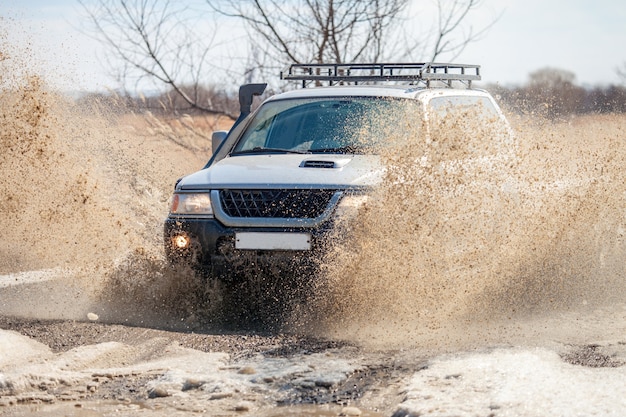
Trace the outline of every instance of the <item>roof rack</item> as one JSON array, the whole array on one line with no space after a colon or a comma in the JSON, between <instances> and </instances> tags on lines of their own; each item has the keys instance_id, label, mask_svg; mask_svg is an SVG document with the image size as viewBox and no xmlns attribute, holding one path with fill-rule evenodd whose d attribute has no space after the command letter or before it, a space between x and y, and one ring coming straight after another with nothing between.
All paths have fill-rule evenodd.
<instances>
[{"instance_id":1,"label":"roof rack","mask_svg":"<svg viewBox=\"0 0 626 417\"><path fill-rule=\"evenodd\" d=\"M302 81L303 89L310 81L319 86L323 82L327 81L331 86L335 83L352 83L357 84L361 82L372 83L379 82L408 81L412 84L424 83L429 88L432 81L443 82L450 88L453 81L459 81L471 89L471 81L480 80L480 65L455 64L447 63L364 63L360 64L292 64L280 73L280 77L284 80L295 80Z\"/></svg>"}]
</instances>

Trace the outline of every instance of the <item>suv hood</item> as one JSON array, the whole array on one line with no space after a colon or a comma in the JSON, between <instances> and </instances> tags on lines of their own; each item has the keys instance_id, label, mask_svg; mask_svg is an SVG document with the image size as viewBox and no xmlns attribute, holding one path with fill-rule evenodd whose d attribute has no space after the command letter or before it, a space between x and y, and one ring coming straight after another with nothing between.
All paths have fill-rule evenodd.
<instances>
[{"instance_id":1,"label":"suv hood","mask_svg":"<svg viewBox=\"0 0 626 417\"><path fill-rule=\"evenodd\" d=\"M207 168L185 177L177 185L178 190L201 190L231 188L346 188L372 186L381 181L382 169L379 157L372 155L318 154L267 154L263 155L245 155L228 157Z\"/></svg>"}]
</instances>

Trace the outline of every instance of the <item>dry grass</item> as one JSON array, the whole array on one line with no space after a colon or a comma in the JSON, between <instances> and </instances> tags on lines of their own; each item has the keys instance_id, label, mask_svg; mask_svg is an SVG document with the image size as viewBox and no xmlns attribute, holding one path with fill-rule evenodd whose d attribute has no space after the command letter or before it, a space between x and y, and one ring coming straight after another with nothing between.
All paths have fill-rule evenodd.
<instances>
[{"instance_id":1,"label":"dry grass","mask_svg":"<svg viewBox=\"0 0 626 417\"><path fill-rule=\"evenodd\" d=\"M156 116L150 112L146 112L142 114L128 114L121 117L120 123L126 127L130 133L139 136L151 136L166 139L181 147L191 151L211 152L211 135L214 130L229 130L234 121L228 117L211 115L199 115L193 116L186 114L179 116Z\"/></svg>"}]
</instances>

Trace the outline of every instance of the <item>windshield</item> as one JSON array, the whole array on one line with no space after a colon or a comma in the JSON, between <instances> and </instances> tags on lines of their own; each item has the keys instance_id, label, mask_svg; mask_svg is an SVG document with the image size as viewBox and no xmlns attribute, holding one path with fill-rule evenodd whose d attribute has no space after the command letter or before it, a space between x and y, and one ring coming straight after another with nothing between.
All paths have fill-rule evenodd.
<instances>
[{"instance_id":1,"label":"windshield","mask_svg":"<svg viewBox=\"0 0 626 417\"><path fill-rule=\"evenodd\" d=\"M339 98L325 98L294 99L269 102L263 105L234 148L232 154L263 153L368 153L374 147L379 145L402 125L406 125L407 120L421 120L418 102L414 100L381 98L377 97L361 97Z\"/></svg>"}]
</instances>

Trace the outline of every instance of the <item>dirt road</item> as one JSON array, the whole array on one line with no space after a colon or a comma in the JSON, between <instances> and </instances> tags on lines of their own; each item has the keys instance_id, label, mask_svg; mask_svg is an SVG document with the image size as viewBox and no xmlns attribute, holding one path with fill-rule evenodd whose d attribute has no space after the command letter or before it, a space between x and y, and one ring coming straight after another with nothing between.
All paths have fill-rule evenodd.
<instances>
[{"instance_id":1,"label":"dirt road","mask_svg":"<svg viewBox=\"0 0 626 417\"><path fill-rule=\"evenodd\" d=\"M190 415L320 416L353 415L374 416L459 415L528 416L549 414L620 415L626 408L626 304L589 311L571 312L484 330L481 335L494 338L493 332L498 334L499 343L479 343L459 349L451 344L437 351L415 346L381 350L365 348L349 342L288 334L262 333L249 330L235 332L217 329L200 332L168 331L145 327L84 321L28 319L0 316L0 411L0 415L21 416L106 416L110 415L149 416ZM571 322L577 323L577 336L571 334Z\"/></svg>"}]
</instances>

